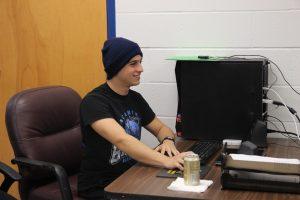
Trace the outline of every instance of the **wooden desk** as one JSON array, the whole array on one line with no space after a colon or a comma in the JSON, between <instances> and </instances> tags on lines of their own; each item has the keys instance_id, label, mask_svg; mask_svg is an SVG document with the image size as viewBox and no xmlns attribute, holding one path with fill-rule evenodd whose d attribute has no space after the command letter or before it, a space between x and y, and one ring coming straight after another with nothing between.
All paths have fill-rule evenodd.
<instances>
[{"instance_id":1,"label":"wooden desk","mask_svg":"<svg viewBox=\"0 0 300 200\"><path fill-rule=\"evenodd\" d=\"M212 186L208 188L208 190L202 193L177 192L168 190L167 187L175 179L155 177L160 170L159 168L151 167L140 164L136 164L104 189L107 197L117 199L191 199L224 199L232 200L236 199L241 200L268 200L272 199L281 200L287 199L289 200L300 199L300 195L283 193L260 192L236 190L221 190L220 178L221 172L221 168L217 166L212 165L212 168L205 178L214 182ZM268 139L269 146L266 153L267 155L271 155L275 157L290 158L296 158L300 159L300 148L290 147L285 147L289 145L294 145L296 144L286 139ZM186 150L195 142L188 141L179 141L177 144L179 150ZM216 155L211 160L211 165L218 155Z\"/></svg>"}]
</instances>

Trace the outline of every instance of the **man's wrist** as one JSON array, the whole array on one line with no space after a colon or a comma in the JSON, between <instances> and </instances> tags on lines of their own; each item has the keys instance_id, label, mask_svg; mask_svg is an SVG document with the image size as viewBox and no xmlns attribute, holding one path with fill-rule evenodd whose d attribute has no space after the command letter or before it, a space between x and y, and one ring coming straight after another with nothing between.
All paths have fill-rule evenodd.
<instances>
[{"instance_id":1,"label":"man's wrist","mask_svg":"<svg viewBox=\"0 0 300 200\"><path fill-rule=\"evenodd\" d=\"M171 137L172 136L168 136L162 139L164 140L161 141L161 145L164 141L168 140L173 141L175 144L175 138Z\"/></svg>"}]
</instances>

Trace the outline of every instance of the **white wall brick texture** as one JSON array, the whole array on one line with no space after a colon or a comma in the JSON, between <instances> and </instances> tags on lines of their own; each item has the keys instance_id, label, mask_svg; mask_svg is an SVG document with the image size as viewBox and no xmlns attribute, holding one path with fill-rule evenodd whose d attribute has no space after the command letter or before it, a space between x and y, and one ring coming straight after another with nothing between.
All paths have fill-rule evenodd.
<instances>
[{"instance_id":1,"label":"white wall brick texture","mask_svg":"<svg viewBox=\"0 0 300 200\"><path fill-rule=\"evenodd\" d=\"M177 93L175 77L175 62L165 59L175 55L198 55L227 56L237 54L257 54L266 56L278 64L287 79L299 92L300 90L300 0L294 0L205 0L116 0L116 25L117 35L131 39L139 43L144 54L143 66L144 70L141 84L134 89L140 92L146 99L157 115L161 119L174 130L177 107ZM300 96L294 93L283 80L277 69L273 65L272 69L279 78L274 87L288 104L300 112ZM282 108L275 109L270 105L271 114L284 121L289 131L295 131L290 115ZM153 147L157 145L157 140L143 129L143 141ZM275 79L270 71L269 83ZM270 92L270 98L278 99L275 95ZM275 122L277 126L281 124Z\"/></svg>"}]
</instances>

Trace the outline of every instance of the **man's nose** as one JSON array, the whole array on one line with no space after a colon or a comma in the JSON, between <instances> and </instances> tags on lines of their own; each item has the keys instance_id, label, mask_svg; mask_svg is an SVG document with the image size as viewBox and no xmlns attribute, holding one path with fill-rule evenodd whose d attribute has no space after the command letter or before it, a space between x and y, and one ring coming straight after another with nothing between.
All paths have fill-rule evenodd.
<instances>
[{"instance_id":1,"label":"man's nose","mask_svg":"<svg viewBox=\"0 0 300 200\"><path fill-rule=\"evenodd\" d=\"M143 68L142 64L139 64L137 68L137 71L142 72L143 72Z\"/></svg>"}]
</instances>

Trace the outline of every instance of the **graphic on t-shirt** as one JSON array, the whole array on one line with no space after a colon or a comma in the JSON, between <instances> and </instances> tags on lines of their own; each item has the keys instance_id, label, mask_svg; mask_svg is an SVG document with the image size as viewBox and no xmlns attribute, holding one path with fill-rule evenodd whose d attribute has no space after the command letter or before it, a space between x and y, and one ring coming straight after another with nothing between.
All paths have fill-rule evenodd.
<instances>
[{"instance_id":1,"label":"graphic on t-shirt","mask_svg":"<svg viewBox=\"0 0 300 200\"><path fill-rule=\"evenodd\" d=\"M124 128L126 133L131 135L139 140L141 136L141 130L140 119L139 114L132 110L126 110L121 116L119 121L120 125ZM113 146L111 152L111 157L110 162L112 165L120 162L121 160L123 164L124 163L132 159L126 154L120 150L114 145Z\"/></svg>"}]
</instances>

